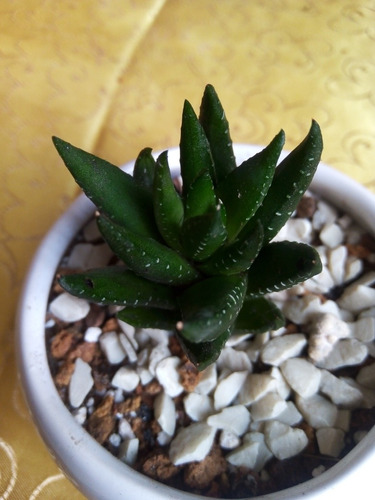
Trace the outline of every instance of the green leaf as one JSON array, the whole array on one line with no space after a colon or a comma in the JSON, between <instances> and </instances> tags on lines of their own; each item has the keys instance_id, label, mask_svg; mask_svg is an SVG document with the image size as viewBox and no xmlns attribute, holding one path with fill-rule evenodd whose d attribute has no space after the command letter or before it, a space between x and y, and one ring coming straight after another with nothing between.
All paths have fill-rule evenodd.
<instances>
[{"instance_id":1,"label":"green leaf","mask_svg":"<svg viewBox=\"0 0 375 500\"><path fill-rule=\"evenodd\" d=\"M100 158L84 151L56 137L52 137L54 144L65 164L79 185L100 211L117 223L133 231L143 235L157 237L157 231L153 215L152 201L147 191L137 185L133 177L119 168Z\"/></svg>"},{"instance_id":2,"label":"green leaf","mask_svg":"<svg viewBox=\"0 0 375 500\"><path fill-rule=\"evenodd\" d=\"M261 224L257 224L253 232L249 235L245 241L241 241L237 240L229 246L224 246L220 248L209 258L198 265L197 268L204 273L210 275L223 274L228 275L240 273L249 269L261 249L263 241L263 229Z\"/></svg>"},{"instance_id":3,"label":"green leaf","mask_svg":"<svg viewBox=\"0 0 375 500\"><path fill-rule=\"evenodd\" d=\"M176 305L175 292L171 287L151 282L137 275L133 272L121 266L110 266L105 268L89 270L83 273L63 275L59 278L60 285L68 292L76 296L90 301L107 305L137 305L151 307L156 307L166 309L174 309Z\"/></svg>"},{"instance_id":4,"label":"green leaf","mask_svg":"<svg viewBox=\"0 0 375 500\"><path fill-rule=\"evenodd\" d=\"M105 217L99 216L97 220L98 226L105 240L116 255L132 270L140 276L159 283L170 284L177 286L189 284L194 281L199 277L199 273L190 263L174 250L162 244L155 240L130 231L122 227L115 224Z\"/></svg>"},{"instance_id":5,"label":"green leaf","mask_svg":"<svg viewBox=\"0 0 375 500\"><path fill-rule=\"evenodd\" d=\"M117 313L117 317L121 320L126 322L136 328L154 328L174 331L175 326L179 319L179 313L175 310L166 310L158 308L142 307L126 307L126 308Z\"/></svg>"},{"instance_id":6,"label":"green leaf","mask_svg":"<svg viewBox=\"0 0 375 500\"><path fill-rule=\"evenodd\" d=\"M182 293L179 299L182 320L177 326L178 333L186 340L194 343L209 342L215 340L229 328L235 320L242 306L245 296L247 280L245 275L235 275L233 276L216 276L207 278L190 286Z\"/></svg>"},{"instance_id":7,"label":"green leaf","mask_svg":"<svg viewBox=\"0 0 375 500\"><path fill-rule=\"evenodd\" d=\"M181 174L183 182L183 192L185 197L187 187L191 185L192 183L202 172L207 171L212 175L214 168L210 147L204 131L190 103L185 101L183 110L182 119L180 145L180 156Z\"/></svg>"},{"instance_id":8,"label":"green leaf","mask_svg":"<svg viewBox=\"0 0 375 500\"><path fill-rule=\"evenodd\" d=\"M185 219L194 217L206 214L215 210L215 208L218 203L214 189L213 183L210 175L208 171L203 171L192 183L186 190L185 203Z\"/></svg>"},{"instance_id":9,"label":"green leaf","mask_svg":"<svg viewBox=\"0 0 375 500\"><path fill-rule=\"evenodd\" d=\"M182 200L175 188L168 164L168 153L164 152L157 158L153 189L153 198L155 219L160 233L168 245L175 250L181 250L181 245L179 237L184 215L184 209Z\"/></svg>"},{"instance_id":10,"label":"green leaf","mask_svg":"<svg viewBox=\"0 0 375 500\"><path fill-rule=\"evenodd\" d=\"M211 212L200 216L192 217L184 221L181 233L181 240L184 254L189 258L199 261L207 258L213 254L225 241L227 237L226 229L223 220L220 205Z\"/></svg>"},{"instance_id":11,"label":"green leaf","mask_svg":"<svg viewBox=\"0 0 375 500\"><path fill-rule=\"evenodd\" d=\"M261 206L255 215L255 219L260 221L264 227L265 235L265 242L269 242L279 231L282 228L296 208L301 198L310 184L320 161L323 145L321 133L319 125L313 120L309 133L300 145L295 148L280 164L277 168L270 188ZM244 234L251 230L253 222L251 221L248 227L244 229Z\"/></svg>"},{"instance_id":12,"label":"green leaf","mask_svg":"<svg viewBox=\"0 0 375 500\"><path fill-rule=\"evenodd\" d=\"M237 168L230 173L218 187L217 193L226 208L228 237L229 241L233 241L240 231L251 218L260 206L271 184L278 159L284 144L285 136L282 130L265 149L259 153L245 161Z\"/></svg>"},{"instance_id":13,"label":"green leaf","mask_svg":"<svg viewBox=\"0 0 375 500\"><path fill-rule=\"evenodd\" d=\"M245 299L242 309L238 315L234 325L234 333L261 333L272 330L276 330L285 325L285 319L279 308L272 302L263 297L253 297L249 299Z\"/></svg>"},{"instance_id":14,"label":"green leaf","mask_svg":"<svg viewBox=\"0 0 375 500\"><path fill-rule=\"evenodd\" d=\"M230 328L222 333L214 340L210 342L193 343L184 338L179 335L177 337L183 350L191 362L197 367L200 372L216 361L232 332L232 328Z\"/></svg>"},{"instance_id":15,"label":"green leaf","mask_svg":"<svg viewBox=\"0 0 375 500\"><path fill-rule=\"evenodd\" d=\"M138 185L143 188L151 192L152 192L154 179L155 169L156 163L154 158L152 155L152 148L144 148L139 154L134 164L133 177Z\"/></svg>"},{"instance_id":16,"label":"green leaf","mask_svg":"<svg viewBox=\"0 0 375 500\"><path fill-rule=\"evenodd\" d=\"M199 120L202 125L209 142L215 168L215 172L214 179L216 184L223 180L230 172L236 168L236 161L233 150L232 141L230 135L228 122L223 108L215 90L212 85L207 85L205 89L201 104Z\"/></svg>"},{"instance_id":17,"label":"green leaf","mask_svg":"<svg viewBox=\"0 0 375 500\"><path fill-rule=\"evenodd\" d=\"M248 272L248 284L247 295L255 295L269 293L286 289L294 285L302 282L321 272L322 266L318 252L308 244L286 241L269 243L262 249Z\"/></svg>"}]
</instances>

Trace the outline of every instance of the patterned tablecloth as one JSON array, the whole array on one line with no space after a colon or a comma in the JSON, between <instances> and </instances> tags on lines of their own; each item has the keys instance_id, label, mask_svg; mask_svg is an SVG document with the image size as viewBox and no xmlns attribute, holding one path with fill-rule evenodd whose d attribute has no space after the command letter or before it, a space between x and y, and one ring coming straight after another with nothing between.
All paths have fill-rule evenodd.
<instances>
[{"instance_id":1,"label":"patterned tablecloth","mask_svg":"<svg viewBox=\"0 0 375 500\"><path fill-rule=\"evenodd\" d=\"M320 123L325 141L323 160L375 191L375 5L373 0L276 0L272 1L200 0L87 0L73 1L1 0L0 5L0 142L1 146L0 249L0 375L0 499L78 499L83 497L61 473L38 436L26 408L17 378L14 354L14 318L21 285L32 256L43 235L78 193L76 187L54 150L50 137L56 135L120 164L134 158L141 148L149 146L157 150L178 144L181 112L184 97L198 107L205 83L212 83L219 93L231 125L232 139L237 142L266 143L283 127L287 135L287 149L301 141L313 117Z\"/></svg>"}]
</instances>

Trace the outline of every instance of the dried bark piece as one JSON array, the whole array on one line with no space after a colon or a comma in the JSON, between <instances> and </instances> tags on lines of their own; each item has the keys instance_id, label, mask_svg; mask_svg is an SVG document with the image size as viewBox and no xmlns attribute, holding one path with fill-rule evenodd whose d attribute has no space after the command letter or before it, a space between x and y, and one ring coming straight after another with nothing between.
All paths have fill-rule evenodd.
<instances>
[{"instance_id":1,"label":"dried bark piece","mask_svg":"<svg viewBox=\"0 0 375 500\"><path fill-rule=\"evenodd\" d=\"M105 442L113 431L115 426L116 419L113 411L114 399L112 395L107 395L100 404L94 412L90 416L88 420L87 428L89 433L101 444Z\"/></svg>"}]
</instances>

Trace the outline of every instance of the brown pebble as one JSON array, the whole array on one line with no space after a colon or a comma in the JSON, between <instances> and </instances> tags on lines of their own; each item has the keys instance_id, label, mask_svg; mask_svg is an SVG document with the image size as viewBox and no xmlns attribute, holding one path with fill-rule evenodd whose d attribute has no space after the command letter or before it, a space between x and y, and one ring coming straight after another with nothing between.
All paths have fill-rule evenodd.
<instances>
[{"instance_id":1,"label":"brown pebble","mask_svg":"<svg viewBox=\"0 0 375 500\"><path fill-rule=\"evenodd\" d=\"M303 196L298 204L296 211L297 217L302 218L311 218L314 214L316 210L317 204L316 198L306 195L304 196Z\"/></svg>"},{"instance_id":2,"label":"brown pebble","mask_svg":"<svg viewBox=\"0 0 375 500\"><path fill-rule=\"evenodd\" d=\"M147 457L144 461L142 465L142 469L143 473L152 478L157 480L164 481L168 480L174 476L179 472L179 468L177 466L173 465L168 456L165 452L161 450L157 450Z\"/></svg>"},{"instance_id":3,"label":"brown pebble","mask_svg":"<svg viewBox=\"0 0 375 500\"><path fill-rule=\"evenodd\" d=\"M87 427L90 434L101 444L105 442L114 429L116 420L112 410L113 410L114 399L112 395L107 395L100 404L97 408L90 416L88 420Z\"/></svg>"},{"instance_id":4,"label":"brown pebble","mask_svg":"<svg viewBox=\"0 0 375 500\"><path fill-rule=\"evenodd\" d=\"M199 462L193 462L187 465L184 472L184 480L186 485L191 488L199 488L203 489L208 487L217 475L225 472L227 468L227 464L225 458L223 457L221 449L217 446L215 446L207 457Z\"/></svg>"},{"instance_id":5,"label":"brown pebble","mask_svg":"<svg viewBox=\"0 0 375 500\"><path fill-rule=\"evenodd\" d=\"M63 329L53 337L51 344L51 353L54 358L57 359L63 358L68 352L71 348L73 344L75 335L73 331L68 329Z\"/></svg>"}]
</instances>

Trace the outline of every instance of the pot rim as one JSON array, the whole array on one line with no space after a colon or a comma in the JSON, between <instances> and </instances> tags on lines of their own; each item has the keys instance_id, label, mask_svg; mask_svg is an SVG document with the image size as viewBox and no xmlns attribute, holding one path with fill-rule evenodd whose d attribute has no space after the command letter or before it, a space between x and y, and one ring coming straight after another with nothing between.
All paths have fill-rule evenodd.
<instances>
[{"instance_id":1,"label":"pot rim","mask_svg":"<svg viewBox=\"0 0 375 500\"><path fill-rule=\"evenodd\" d=\"M57 267L75 233L93 213L96 207L82 193L51 228L41 243L33 259L25 280L18 307L16 323L16 348L18 371L26 400L39 433L58 464L80 490L91 499L136 499L139 495L151 490L153 500L176 499L180 500L207 499L206 497L177 490L149 478L126 465L112 455L99 444L76 422L60 398L50 374L45 346L45 316L51 284ZM313 499L332 498L332 494L343 494L345 498L355 475L353 491L357 493L360 484L365 488L372 472L370 457L375 460L375 425L362 441L339 462L321 475L285 490L251 499L286 500L301 498ZM360 184L339 171L320 163L311 185L311 190L316 191L344 211L348 212L375 236L375 196ZM241 144L233 144L238 163L261 150L260 146ZM169 148L169 161L176 173L179 163L179 148ZM123 166L124 170L131 172L134 160ZM284 151L282 157L288 154Z\"/></svg>"}]
</instances>

